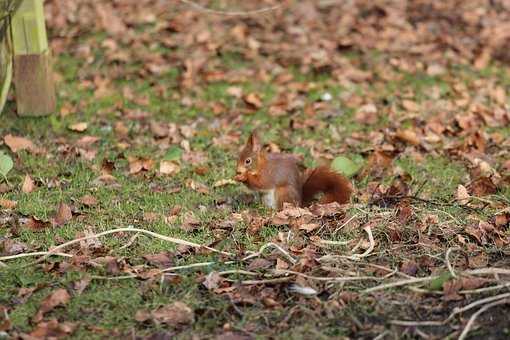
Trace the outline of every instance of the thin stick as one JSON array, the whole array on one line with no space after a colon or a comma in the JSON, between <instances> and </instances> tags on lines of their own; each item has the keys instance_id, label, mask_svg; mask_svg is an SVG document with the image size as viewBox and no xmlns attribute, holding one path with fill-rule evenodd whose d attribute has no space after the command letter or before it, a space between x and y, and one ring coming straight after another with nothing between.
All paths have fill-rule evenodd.
<instances>
[{"instance_id":1,"label":"thin stick","mask_svg":"<svg viewBox=\"0 0 510 340\"><path fill-rule=\"evenodd\" d=\"M458 250L460 248L455 247L453 248L451 247L447 249L445 256L445 261L448 269L453 278L457 278L458 277L453 268L453 267L450 262L449 257L450 253L454 250Z\"/></svg>"},{"instance_id":2,"label":"thin stick","mask_svg":"<svg viewBox=\"0 0 510 340\"><path fill-rule=\"evenodd\" d=\"M348 224L353 220L359 216L359 214L357 214L353 215L351 218L350 217L347 221L337 228L336 227L335 231L332 233L335 234L344 227Z\"/></svg>"},{"instance_id":3,"label":"thin stick","mask_svg":"<svg viewBox=\"0 0 510 340\"><path fill-rule=\"evenodd\" d=\"M193 264L177 266L166 268L160 271L163 272L173 271L177 270L186 269L198 267L203 267L213 265L218 263L219 262L215 262L211 261L212 262L193 263ZM224 264L231 264L236 262L234 261L226 261L228 262L224 262Z\"/></svg>"},{"instance_id":4,"label":"thin stick","mask_svg":"<svg viewBox=\"0 0 510 340\"><path fill-rule=\"evenodd\" d=\"M414 278L402 280L395 282L380 285L360 291L363 293L370 293L375 291L382 290L389 288L407 285L410 284L426 282L431 281L438 278L438 276L431 276L427 277L419 278Z\"/></svg>"},{"instance_id":5,"label":"thin stick","mask_svg":"<svg viewBox=\"0 0 510 340\"><path fill-rule=\"evenodd\" d=\"M138 237L140 234L141 233L136 233L136 234L132 236L128 242L129 243L127 243L119 248L118 249L117 251L120 250L130 247Z\"/></svg>"},{"instance_id":6,"label":"thin stick","mask_svg":"<svg viewBox=\"0 0 510 340\"><path fill-rule=\"evenodd\" d=\"M478 269L468 270L461 273L468 275L498 275L496 274L510 275L510 269L500 268L480 268Z\"/></svg>"},{"instance_id":7,"label":"thin stick","mask_svg":"<svg viewBox=\"0 0 510 340\"><path fill-rule=\"evenodd\" d=\"M309 279L318 281L337 282L347 282L351 281L368 280L380 280L384 278L380 278L368 276L361 276L339 277L323 277L313 276L298 272L289 270L277 270L277 272L292 274L304 277Z\"/></svg>"},{"instance_id":8,"label":"thin stick","mask_svg":"<svg viewBox=\"0 0 510 340\"><path fill-rule=\"evenodd\" d=\"M73 244L80 243L78 242L107 235L122 232L136 232L148 235L166 241L177 244L190 246L197 248L204 248L214 252L229 256L233 256L234 254L227 252L222 251L203 245L188 241L166 236L150 231L144 229L134 228L119 228L110 230L96 234L86 236L76 239L70 241L62 244L48 251L45 255L38 259L35 263L38 263L44 260L48 257L56 253L57 251Z\"/></svg>"},{"instance_id":9,"label":"thin stick","mask_svg":"<svg viewBox=\"0 0 510 340\"><path fill-rule=\"evenodd\" d=\"M0 262L3 261L15 259L24 257L37 256L45 255L52 256L71 257L69 258L73 257L73 255L64 253L58 253L46 251L40 251L42 252L22 253L8 256L0 257Z\"/></svg>"},{"instance_id":10,"label":"thin stick","mask_svg":"<svg viewBox=\"0 0 510 340\"><path fill-rule=\"evenodd\" d=\"M363 229L367 232L369 239L369 243L370 243L369 247L364 253L360 254L355 254L351 256L350 257L355 260L358 260L364 257L366 257L370 255L370 254L373 250L375 246L375 242L373 236L372 231L370 226L367 226Z\"/></svg>"},{"instance_id":11,"label":"thin stick","mask_svg":"<svg viewBox=\"0 0 510 340\"><path fill-rule=\"evenodd\" d=\"M478 300L472 303L460 308L456 307L449 316L445 320L441 321L416 321L394 320L390 321L390 323L398 325L407 326L439 326L444 325L454 318L458 314L462 313L479 305L481 305L495 301L499 301L504 299L508 300L510 297L510 293L505 293L494 296Z\"/></svg>"},{"instance_id":12,"label":"thin stick","mask_svg":"<svg viewBox=\"0 0 510 340\"><path fill-rule=\"evenodd\" d=\"M470 290L462 290L458 292L461 294L467 294L480 293L494 290L498 290L504 288L510 287L510 281L509 283L501 284L498 285L481 288Z\"/></svg>"},{"instance_id":13,"label":"thin stick","mask_svg":"<svg viewBox=\"0 0 510 340\"><path fill-rule=\"evenodd\" d=\"M318 238L318 239L313 240L318 242L316 243L319 243L319 245L346 245L352 242L353 240L342 241L338 241L328 240Z\"/></svg>"},{"instance_id":14,"label":"thin stick","mask_svg":"<svg viewBox=\"0 0 510 340\"><path fill-rule=\"evenodd\" d=\"M510 299L503 299L485 305L472 315L458 339L462 340L466 338L474 323L477 317L484 312L492 307L504 304L508 304L510 303Z\"/></svg>"},{"instance_id":15,"label":"thin stick","mask_svg":"<svg viewBox=\"0 0 510 340\"><path fill-rule=\"evenodd\" d=\"M256 280L249 280L241 281L240 283L244 285L267 284L265 283L278 283L287 282L293 279L291 278L293 277L283 277L279 278L268 279ZM225 280L232 282L237 282L237 280L227 279Z\"/></svg>"},{"instance_id":16,"label":"thin stick","mask_svg":"<svg viewBox=\"0 0 510 340\"><path fill-rule=\"evenodd\" d=\"M108 280L119 280L136 278L139 276L132 274L128 275L122 276L114 276L110 277L106 276L94 276L96 275L90 276L91 279Z\"/></svg>"},{"instance_id":17,"label":"thin stick","mask_svg":"<svg viewBox=\"0 0 510 340\"><path fill-rule=\"evenodd\" d=\"M214 10L203 6L199 4L189 0L179 0L182 2L191 6L200 11L207 13L220 15L233 16L248 16L258 14L275 10L283 6L281 4L250 11L224 11Z\"/></svg>"},{"instance_id":18,"label":"thin stick","mask_svg":"<svg viewBox=\"0 0 510 340\"><path fill-rule=\"evenodd\" d=\"M289 261L293 264L297 263L297 260L280 246L278 244L270 242L260 247L258 252L254 253L243 258L242 261L245 261L252 258L260 256L263 252L263 251L269 247L273 247L280 251Z\"/></svg>"}]
</instances>

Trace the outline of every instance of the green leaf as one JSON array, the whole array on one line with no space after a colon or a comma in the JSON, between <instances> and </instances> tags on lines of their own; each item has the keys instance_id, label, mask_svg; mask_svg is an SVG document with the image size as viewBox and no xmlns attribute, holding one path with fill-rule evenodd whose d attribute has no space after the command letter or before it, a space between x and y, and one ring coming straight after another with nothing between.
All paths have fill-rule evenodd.
<instances>
[{"instance_id":1,"label":"green leaf","mask_svg":"<svg viewBox=\"0 0 510 340\"><path fill-rule=\"evenodd\" d=\"M361 168L363 164L353 162L352 160L344 156L339 156L335 158L331 164L331 168L334 170L343 174L347 177L351 177L355 175Z\"/></svg>"},{"instance_id":2,"label":"green leaf","mask_svg":"<svg viewBox=\"0 0 510 340\"><path fill-rule=\"evenodd\" d=\"M452 275L448 272L444 272L435 279L429 282L429 284L425 287L431 290L435 291L439 290L443 289L444 282L445 283L452 278Z\"/></svg>"},{"instance_id":3,"label":"green leaf","mask_svg":"<svg viewBox=\"0 0 510 340\"><path fill-rule=\"evenodd\" d=\"M0 175L1 175L5 178L7 174L13 167L13 162L11 157L7 155L2 152L0 152Z\"/></svg>"},{"instance_id":4,"label":"green leaf","mask_svg":"<svg viewBox=\"0 0 510 340\"><path fill-rule=\"evenodd\" d=\"M182 149L177 146L173 146L171 147L170 147L163 158L163 160L170 161L176 161L180 159L182 155L183 151Z\"/></svg>"}]
</instances>

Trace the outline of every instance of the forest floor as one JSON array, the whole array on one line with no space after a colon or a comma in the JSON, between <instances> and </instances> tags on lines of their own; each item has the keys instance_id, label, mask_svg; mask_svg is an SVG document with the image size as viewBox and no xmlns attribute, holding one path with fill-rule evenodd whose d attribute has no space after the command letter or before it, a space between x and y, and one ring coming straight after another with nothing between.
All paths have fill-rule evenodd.
<instances>
[{"instance_id":1,"label":"forest floor","mask_svg":"<svg viewBox=\"0 0 510 340\"><path fill-rule=\"evenodd\" d=\"M45 2L58 94L58 112L46 118L17 117L13 100L0 116L0 153L14 161L14 167L0 181L0 337L44 338L51 337L96 338L197 339L458 338L463 333L471 338L502 339L510 337L510 100L509 35L507 12L499 2L473 1L470 5L417 1L412 3L379 1L289 1L279 7L242 16L212 13L184 1L175 6L152 0L103 2L54 0ZM278 213L264 208L254 195L232 180L240 147L256 126L269 149L303 155L307 167L345 156L362 168L351 179L356 190L350 204L288 208ZM242 9L232 1L218 1L216 11L247 11L278 2L247 1ZM82 238L44 258L45 251L78 238ZM97 233L123 228L96 238Z\"/></svg>"}]
</instances>

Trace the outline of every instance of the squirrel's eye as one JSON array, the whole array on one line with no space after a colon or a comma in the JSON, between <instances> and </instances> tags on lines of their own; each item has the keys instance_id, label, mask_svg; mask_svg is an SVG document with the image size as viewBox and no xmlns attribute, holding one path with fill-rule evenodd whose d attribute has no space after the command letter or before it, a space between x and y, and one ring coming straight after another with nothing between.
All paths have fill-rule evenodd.
<instances>
[{"instance_id":1,"label":"squirrel's eye","mask_svg":"<svg viewBox=\"0 0 510 340\"><path fill-rule=\"evenodd\" d=\"M251 158L247 158L245 161L246 166L247 165L251 164L251 160L252 162Z\"/></svg>"}]
</instances>

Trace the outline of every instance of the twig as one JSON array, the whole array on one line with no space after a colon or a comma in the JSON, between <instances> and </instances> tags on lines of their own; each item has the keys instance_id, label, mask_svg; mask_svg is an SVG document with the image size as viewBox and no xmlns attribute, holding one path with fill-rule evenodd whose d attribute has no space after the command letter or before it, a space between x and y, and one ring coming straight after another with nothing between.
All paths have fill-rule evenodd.
<instances>
[{"instance_id":1,"label":"twig","mask_svg":"<svg viewBox=\"0 0 510 340\"><path fill-rule=\"evenodd\" d=\"M291 278L293 277L283 277L279 278L266 279L258 280L249 280L241 281L240 283L244 285L267 284L265 283L278 283L287 282L293 279ZM237 280L225 279L228 281L234 282Z\"/></svg>"},{"instance_id":2,"label":"twig","mask_svg":"<svg viewBox=\"0 0 510 340\"><path fill-rule=\"evenodd\" d=\"M370 293L375 291L382 290L389 288L407 285L409 284L420 283L431 281L438 278L438 276L428 276L430 277L414 278L402 280L395 282L387 283L363 290L362 293Z\"/></svg>"},{"instance_id":3,"label":"twig","mask_svg":"<svg viewBox=\"0 0 510 340\"><path fill-rule=\"evenodd\" d=\"M229 256L234 256L234 254L227 252L221 251L214 248L188 241L166 236L153 232L144 229L134 228L118 228L99 233L86 236L69 241L58 246L45 253L42 257L35 261L36 264L41 262L50 256L57 253L57 251L73 244L78 243L82 241L107 235L122 232L136 232L148 235L166 241L173 243L190 246L197 248L204 248L214 252ZM0 262L2 259L0 257Z\"/></svg>"},{"instance_id":4,"label":"twig","mask_svg":"<svg viewBox=\"0 0 510 340\"><path fill-rule=\"evenodd\" d=\"M23 253L12 255L0 257L0 262L24 257L37 256L46 255L50 256L73 257L73 255L64 253L48 251L40 251L42 252Z\"/></svg>"},{"instance_id":5,"label":"twig","mask_svg":"<svg viewBox=\"0 0 510 340\"><path fill-rule=\"evenodd\" d=\"M458 314L460 314L479 305L481 305L495 301L499 301L504 299L508 300L510 297L510 293L506 293L478 300L465 306L460 308L456 307L446 319L442 321L415 321L395 320L391 320L390 323L398 325L407 326L440 326L444 325L454 318Z\"/></svg>"},{"instance_id":6,"label":"twig","mask_svg":"<svg viewBox=\"0 0 510 340\"><path fill-rule=\"evenodd\" d=\"M367 226L363 229L367 232L369 239L369 243L370 243L369 247L364 253L360 254L355 254L351 256L350 257L354 260L358 260L364 257L366 257L370 255L370 254L373 250L375 246L375 242L373 236L372 231L370 226Z\"/></svg>"},{"instance_id":7,"label":"twig","mask_svg":"<svg viewBox=\"0 0 510 340\"><path fill-rule=\"evenodd\" d=\"M504 288L510 288L510 282L508 283L500 284L498 285L481 288L470 290L462 290L458 292L461 294L467 294L480 293L494 290L498 290Z\"/></svg>"},{"instance_id":8,"label":"twig","mask_svg":"<svg viewBox=\"0 0 510 340\"><path fill-rule=\"evenodd\" d=\"M141 234L139 233L135 233L137 234L133 235L127 243L119 248L117 249L120 250L130 247L138 237Z\"/></svg>"},{"instance_id":9,"label":"twig","mask_svg":"<svg viewBox=\"0 0 510 340\"><path fill-rule=\"evenodd\" d=\"M119 280L136 278L139 276L132 274L129 275L119 276L114 276L110 277L106 276L95 276L97 275L90 276L91 279L108 280Z\"/></svg>"},{"instance_id":10,"label":"twig","mask_svg":"<svg viewBox=\"0 0 510 340\"><path fill-rule=\"evenodd\" d=\"M254 253L243 258L242 261L245 261L252 258L260 256L263 252L263 251L269 247L273 247L280 251L289 261L293 264L297 263L297 260L280 246L278 244L270 242L260 247L258 252Z\"/></svg>"},{"instance_id":11,"label":"twig","mask_svg":"<svg viewBox=\"0 0 510 340\"><path fill-rule=\"evenodd\" d=\"M199 4L189 0L179 0L182 2L191 6L200 11L207 13L219 15L234 16L248 16L258 14L275 10L283 6L281 4L250 11L226 11L214 10L203 6Z\"/></svg>"},{"instance_id":12,"label":"twig","mask_svg":"<svg viewBox=\"0 0 510 340\"><path fill-rule=\"evenodd\" d=\"M457 275L454 270L453 267L450 262L449 257L450 253L454 250L458 250L460 248L456 247L451 247L447 249L445 256L445 261L448 269L450 273L453 278L457 278Z\"/></svg>"},{"instance_id":13,"label":"twig","mask_svg":"<svg viewBox=\"0 0 510 340\"><path fill-rule=\"evenodd\" d=\"M510 303L510 299L503 299L485 305L472 315L458 339L462 340L466 338L474 323L477 317L484 312L489 309L495 306L506 304Z\"/></svg>"},{"instance_id":14,"label":"twig","mask_svg":"<svg viewBox=\"0 0 510 340\"><path fill-rule=\"evenodd\" d=\"M173 271L177 270L186 269L198 267L203 267L213 265L218 263L219 262L210 261L212 262L193 263L193 264L177 266L166 268L160 271L163 272ZM227 261L229 262L224 262L224 264L231 264L236 262L234 261Z\"/></svg>"},{"instance_id":15,"label":"twig","mask_svg":"<svg viewBox=\"0 0 510 340\"><path fill-rule=\"evenodd\" d=\"M510 275L510 269L500 268L477 268L479 269L468 270L463 272L463 274L470 275L496 275L501 274L506 275Z\"/></svg>"},{"instance_id":16,"label":"twig","mask_svg":"<svg viewBox=\"0 0 510 340\"><path fill-rule=\"evenodd\" d=\"M359 214L355 214L340 226L338 228L337 227L333 233L334 235L340 230L348 224L353 220L359 216Z\"/></svg>"},{"instance_id":17,"label":"twig","mask_svg":"<svg viewBox=\"0 0 510 340\"><path fill-rule=\"evenodd\" d=\"M336 282L347 282L351 281L368 280L380 280L384 278L381 278L368 276L364 276L336 277L323 277L313 276L298 272L289 270L277 270L276 272L292 274L304 277L308 279L319 281Z\"/></svg>"}]
</instances>

